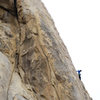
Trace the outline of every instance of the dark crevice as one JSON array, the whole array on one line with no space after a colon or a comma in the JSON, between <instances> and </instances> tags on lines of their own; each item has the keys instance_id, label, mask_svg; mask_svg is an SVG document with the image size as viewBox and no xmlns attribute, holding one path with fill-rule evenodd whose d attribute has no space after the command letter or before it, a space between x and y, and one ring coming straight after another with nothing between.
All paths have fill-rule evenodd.
<instances>
[{"instance_id":1,"label":"dark crevice","mask_svg":"<svg viewBox=\"0 0 100 100\"><path fill-rule=\"evenodd\" d=\"M37 94L37 93L33 87L32 89L35 94Z\"/></svg>"},{"instance_id":2,"label":"dark crevice","mask_svg":"<svg viewBox=\"0 0 100 100\"><path fill-rule=\"evenodd\" d=\"M6 11L11 14L11 15L16 16L13 10L6 8L0 5L0 8Z\"/></svg>"},{"instance_id":3,"label":"dark crevice","mask_svg":"<svg viewBox=\"0 0 100 100\"><path fill-rule=\"evenodd\" d=\"M45 99L47 98L43 95L39 95L43 98Z\"/></svg>"},{"instance_id":4,"label":"dark crevice","mask_svg":"<svg viewBox=\"0 0 100 100\"><path fill-rule=\"evenodd\" d=\"M14 7L15 15L17 18L18 19L17 7L17 0L14 0Z\"/></svg>"},{"instance_id":5,"label":"dark crevice","mask_svg":"<svg viewBox=\"0 0 100 100\"><path fill-rule=\"evenodd\" d=\"M19 64L19 53L16 51L15 57L16 61L16 66L20 65Z\"/></svg>"},{"instance_id":6,"label":"dark crevice","mask_svg":"<svg viewBox=\"0 0 100 100\"><path fill-rule=\"evenodd\" d=\"M25 96L21 96L26 100L28 100Z\"/></svg>"},{"instance_id":7,"label":"dark crevice","mask_svg":"<svg viewBox=\"0 0 100 100\"><path fill-rule=\"evenodd\" d=\"M4 10L10 14L14 16L18 19L17 6L17 0L14 0L14 8L12 9L7 8L1 5L0 4L0 8Z\"/></svg>"}]
</instances>

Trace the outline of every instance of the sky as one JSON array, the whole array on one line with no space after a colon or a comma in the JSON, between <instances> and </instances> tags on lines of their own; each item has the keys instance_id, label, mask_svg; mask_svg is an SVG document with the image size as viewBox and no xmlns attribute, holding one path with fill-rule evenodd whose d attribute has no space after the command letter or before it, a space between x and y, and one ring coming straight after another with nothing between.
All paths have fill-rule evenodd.
<instances>
[{"instance_id":1,"label":"sky","mask_svg":"<svg viewBox=\"0 0 100 100\"><path fill-rule=\"evenodd\" d=\"M73 63L76 70L81 69L82 71L82 80L86 88L93 100L100 100L100 60L100 0L42 0L49 12L53 19L61 37L63 41L67 47Z\"/></svg>"}]
</instances>

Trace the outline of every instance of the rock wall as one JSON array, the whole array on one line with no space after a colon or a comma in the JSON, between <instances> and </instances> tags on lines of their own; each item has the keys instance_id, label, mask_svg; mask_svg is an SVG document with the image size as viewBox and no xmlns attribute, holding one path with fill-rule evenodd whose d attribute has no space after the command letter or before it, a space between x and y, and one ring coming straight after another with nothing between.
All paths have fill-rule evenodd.
<instances>
[{"instance_id":1,"label":"rock wall","mask_svg":"<svg viewBox=\"0 0 100 100\"><path fill-rule=\"evenodd\" d=\"M51 17L48 13L48 12L40 0L0 0L0 100L91 100L91 99L88 94L84 87L83 83L79 80L75 69L73 65L67 50L60 37L56 29L53 21Z\"/></svg>"}]
</instances>

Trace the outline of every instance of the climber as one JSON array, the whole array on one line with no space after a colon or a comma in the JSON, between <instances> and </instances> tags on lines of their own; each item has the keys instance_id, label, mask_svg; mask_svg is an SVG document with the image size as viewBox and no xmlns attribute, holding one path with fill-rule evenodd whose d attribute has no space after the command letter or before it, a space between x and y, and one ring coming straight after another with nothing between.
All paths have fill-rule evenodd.
<instances>
[{"instance_id":1,"label":"climber","mask_svg":"<svg viewBox=\"0 0 100 100\"><path fill-rule=\"evenodd\" d=\"M81 74L82 70L77 70L80 81L81 79Z\"/></svg>"}]
</instances>

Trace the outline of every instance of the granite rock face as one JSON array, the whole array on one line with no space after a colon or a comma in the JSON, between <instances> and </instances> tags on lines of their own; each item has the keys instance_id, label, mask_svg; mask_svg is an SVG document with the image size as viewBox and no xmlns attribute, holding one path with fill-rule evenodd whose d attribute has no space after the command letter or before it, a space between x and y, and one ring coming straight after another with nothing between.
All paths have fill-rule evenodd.
<instances>
[{"instance_id":1,"label":"granite rock face","mask_svg":"<svg viewBox=\"0 0 100 100\"><path fill-rule=\"evenodd\" d=\"M40 0L0 0L0 100L92 100L89 96L82 83L78 78L75 68L74 68L71 60L67 50L60 37L56 29L53 21L51 17L48 13L46 9Z\"/></svg>"}]
</instances>

